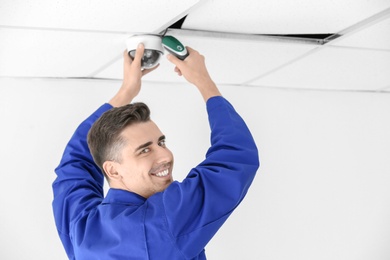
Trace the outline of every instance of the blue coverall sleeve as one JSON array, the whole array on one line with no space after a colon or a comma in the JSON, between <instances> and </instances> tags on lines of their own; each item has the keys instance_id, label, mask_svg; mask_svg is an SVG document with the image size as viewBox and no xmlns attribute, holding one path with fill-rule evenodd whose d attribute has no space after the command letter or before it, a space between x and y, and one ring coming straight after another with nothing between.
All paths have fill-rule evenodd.
<instances>
[{"instance_id":1,"label":"blue coverall sleeve","mask_svg":"<svg viewBox=\"0 0 390 260\"><path fill-rule=\"evenodd\" d=\"M103 198L103 189L104 177L100 169L94 162L89 150L87 143L87 134L92 125L105 111L109 110L112 106L108 104L104 104L94 113L79 125L66 147L59 165L55 170L57 177L52 185L53 189L54 197L52 205L57 229L63 244L70 260L74 258L73 249L69 235L72 223L98 206L101 202Z\"/></svg>"},{"instance_id":2,"label":"blue coverall sleeve","mask_svg":"<svg viewBox=\"0 0 390 260\"><path fill-rule=\"evenodd\" d=\"M167 222L178 247L187 258L196 257L246 195L247 191L253 180L259 165L258 151L253 138L245 123L228 101L221 97L213 97L207 101L207 108L211 132L211 146L207 152L206 159L190 172L186 179L181 183L172 183L164 193L163 200L167 218Z\"/></svg>"}]
</instances>

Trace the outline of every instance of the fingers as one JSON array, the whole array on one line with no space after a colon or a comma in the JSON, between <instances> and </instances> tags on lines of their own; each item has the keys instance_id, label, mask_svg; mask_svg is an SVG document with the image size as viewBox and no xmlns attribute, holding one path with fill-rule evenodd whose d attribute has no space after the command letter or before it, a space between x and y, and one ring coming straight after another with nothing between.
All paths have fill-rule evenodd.
<instances>
[{"instance_id":1,"label":"fingers","mask_svg":"<svg viewBox=\"0 0 390 260\"><path fill-rule=\"evenodd\" d=\"M126 65L130 65L132 62L132 60L129 55L127 50L126 49L123 53L124 63Z\"/></svg>"},{"instance_id":2,"label":"fingers","mask_svg":"<svg viewBox=\"0 0 390 260\"><path fill-rule=\"evenodd\" d=\"M172 63L177 66L180 66L181 65L183 61L182 61L175 56L171 54L168 54L167 57L168 60Z\"/></svg>"},{"instance_id":3,"label":"fingers","mask_svg":"<svg viewBox=\"0 0 390 260\"><path fill-rule=\"evenodd\" d=\"M186 46L187 51L191 54L191 53L197 51L188 46Z\"/></svg>"},{"instance_id":4,"label":"fingers","mask_svg":"<svg viewBox=\"0 0 390 260\"><path fill-rule=\"evenodd\" d=\"M174 71L180 76L182 76L182 74L179 68L177 67L175 67Z\"/></svg>"},{"instance_id":5,"label":"fingers","mask_svg":"<svg viewBox=\"0 0 390 260\"><path fill-rule=\"evenodd\" d=\"M160 65L159 63L158 65L150 69L144 69L142 72L142 76L143 76L153 71L159 67Z\"/></svg>"},{"instance_id":6,"label":"fingers","mask_svg":"<svg viewBox=\"0 0 390 260\"><path fill-rule=\"evenodd\" d=\"M135 55L133 62L135 62L138 66L138 63L140 68L141 66L141 60L143 56L144 52L144 46L141 42L137 47Z\"/></svg>"},{"instance_id":7,"label":"fingers","mask_svg":"<svg viewBox=\"0 0 390 260\"><path fill-rule=\"evenodd\" d=\"M179 59L175 56L171 54L168 54L167 57L168 60L175 65L176 65L174 71L180 76L182 76L182 73L180 69L183 65L184 63L182 62L185 62Z\"/></svg>"}]
</instances>

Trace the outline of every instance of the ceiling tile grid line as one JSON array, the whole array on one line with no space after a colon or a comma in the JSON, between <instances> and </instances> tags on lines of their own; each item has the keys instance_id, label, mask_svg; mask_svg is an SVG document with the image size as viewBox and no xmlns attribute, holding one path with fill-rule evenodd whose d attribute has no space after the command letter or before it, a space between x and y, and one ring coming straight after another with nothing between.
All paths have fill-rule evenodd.
<instances>
[{"instance_id":1,"label":"ceiling tile grid line","mask_svg":"<svg viewBox=\"0 0 390 260\"><path fill-rule=\"evenodd\" d=\"M170 29L170 27L167 31L168 34L172 33L179 36L184 35L190 35L200 37L214 37L228 40L239 39L243 39L251 41L274 42L281 42L293 44L295 43L304 44L312 44L319 45L323 44L330 45L347 48L364 49L384 51L390 51L390 41L388 48L376 48L353 46L338 45L339 40L344 40L344 38L349 37L360 31L360 29L351 33L345 34L331 41L325 42L321 40L301 38L297 37L291 37L275 36L263 35L245 34L224 32L206 31L199 30L179 29ZM28 27L8 26L0 25L0 29L5 29L18 31L19 29L22 34L24 30L25 31L44 31L63 32L70 32L75 33L106 34L110 34L118 36L130 36L132 33L124 32L120 32L108 31L67 29L49 28ZM386 20L390 22L390 12L387 18L389 20ZM379 20L383 22L383 19ZM155 30L158 31L159 29Z\"/></svg>"},{"instance_id":2,"label":"ceiling tile grid line","mask_svg":"<svg viewBox=\"0 0 390 260\"><path fill-rule=\"evenodd\" d=\"M332 89L316 88L305 88L293 87L277 86L259 85L253 86L255 85L228 84L222 83L220 84L216 84L223 89L225 87L248 88L255 88L274 89L286 91L300 91L304 92L305 91L324 92L347 93L379 93L390 94L390 85L384 88L370 90L356 89L342 89L336 88ZM173 81L159 82L147 80L144 80L145 83L152 84L164 85L169 87L170 86L182 85L184 86L188 85L188 82L175 82ZM121 81L116 79L103 79L101 80L114 81ZM90 79L84 79L87 80L94 80L95 78Z\"/></svg>"},{"instance_id":3,"label":"ceiling tile grid line","mask_svg":"<svg viewBox=\"0 0 390 260\"><path fill-rule=\"evenodd\" d=\"M386 49L387 48L382 48L364 47L360 47L344 45L340 45L334 44L336 45L328 45L325 47L330 48L335 48L351 50L362 51L376 51L386 53L390 52L390 47ZM389 44L390 46L390 41ZM390 37L390 34L389 35Z\"/></svg>"},{"instance_id":4,"label":"ceiling tile grid line","mask_svg":"<svg viewBox=\"0 0 390 260\"><path fill-rule=\"evenodd\" d=\"M313 87L326 89L365 90L381 90L390 83L390 73L387 72L390 65L390 52L385 51L344 48L340 48L335 46L322 46L322 47L303 58L296 61L275 71L274 72L252 82L250 85L257 86L265 85L272 86L298 88L313 88Z\"/></svg>"},{"instance_id":5,"label":"ceiling tile grid line","mask_svg":"<svg viewBox=\"0 0 390 260\"><path fill-rule=\"evenodd\" d=\"M296 37L292 37L280 35L269 35L244 33L232 32L225 32L208 30L188 29L180 29L168 28L167 34L172 34L179 37L184 36L188 36L202 38L213 38L227 40L240 40L268 42L280 42L292 44L322 45L324 40L312 38Z\"/></svg>"},{"instance_id":6,"label":"ceiling tile grid line","mask_svg":"<svg viewBox=\"0 0 390 260\"><path fill-rule=\"evenodd\" d=\"M255 88L275 89L287 91L305 91L326 92L363 93L379 93L390 94L390 85L380 89L376 90L370 90L338 89L332 89L310 88L289 87L279 86L273 86L261 85L257 86L251 85L229 84L217 84L221 87L235 87L239 88L246 87L250 88L257 87ZM92 82L96 81L115 82L122 82L121 79L88 77L12 77L0 76L0 79L9 80L39 80L44 81L48 80L53 81L57 80L76 81L81 81ZM171 81L159 82L147 80L143 80L143 82L149 84L153 84L169 86L173 86L188 85L188 82L181 82Z\"/></svg>"},{"instance_id":7,"label":"ceiling tile grid line","mask_svg":"<svg viewBox=\"0 0 390 260\"><path fill-rule=\"evenodd\" d=\"M390 18L390 7L386 9L367 18L354 24L349 27L344 29L339 32L336 33L336 35L341 35L335 39L334 39L328 42L335 45L340 41L344 39L345 37L349 37L363 30L373 26Z\"/></svg>"},{"instance_id":8,"label":"ceiling tile grid line","mask_svg":"<svg viewBox=\"0 0 390 260\"><path fill-rule=\"evenodd\" d=\"M0 29L2 28L6 29L23 30L32 30L43 31L66 32L85 33L95 33L114 34L124 34L128 35L129 33L130 32L122 31L103 30L99 30L79 29L69 29L65 28L45 27L23 26L5 25L0 25Z\"/></svg>"},{"instance_id":9,"label":"ceiling tile grid line","mask_svg":"<svg viewBox=\"0 0 390 260\"><path fill-rule=\"evenodd\" d=\"M341 46L355 48L375 49L382 50L390 50L390 14L386 19L382 19L376 23L369 26L365 27L360 30L356 32L351 33L337 39L333 42L331 42L327 45L337 46Z\"/></svg>"},{"instance_id":10,"label":"ceiling tile grid line","mask_svg":"<svg viewBox=\"0 0 390 260\"><path fill-rule=\"evenodd\" d=\"M390 82L387 86L382 89L384 91L389 91L390 93Z\"/></svg>"},{"instance_id":11,"label":"ceiling tile grid line","mask_svg":"<svg viewBox=\"0 0 390 260\"><path fill-rule=\"evenodd\" d=\"M250 87L251 83L252 83L261 79L262 78L274 73L292 64L301 60L310 55L318 51L323 47L321 46L319 46L315 48L306 52L301 55L294 58L284 63L277 67L273 68L270 69L272 70L266 71L266 72L259 75L254 78L248 80L241 83L241 85L249 85Z\"/></svg>"},{"instance_id":12,"label":"ceiling tile grid line","mask_svg":"<svg viewBox=\"0 0 390 260\"><path fill-rule=\"evenodd\" d=\"M389 47L389 48L384 48L366 47L361 47L353 46L332 44L333 45L325 45L322 47L327 48L344 49L349 50L364 51L368 51L379 52L388 53L390 52L390 46ZM389 46L390 44L390 42L389 41ZM389 35L390 37L390 34Z\"/></svg>"},{"instance_id":13,"label":"ceiling tile grid line","mask_svg":"<svg viewBox=\"0 0 390 260\"><path fill-rule=\"evenodd\" d=\"M265 84L261 85L221 85L224 86L233 86L242 87L257 88L272 89L276 89L286 91L296 91L307 92L311 91L316 92L324 92L355 93L381 93L390 94L390 86L385 88L373 89L352 89L330 88L308 88L295 86L293 87L288 87L281 85L268 85Z\"/></svg>"},{"instance_id":14,"label":"ceiling tile grid line","mask_svg":"<svg viewBox=\"0 0 390 260\"><path fill-rule=\"evenodd\" d=\"M89 78L93 78L101 72L105 70L107 68L114 64L119 60L122 58L123 58L123 54L121 53L117 55L112 59L106 63L102 65L98 68L90 73L87 77Z\"/></svg>"},{"instance_id":15,"label":"ceiling tile grid line","mask_svg":"<svg viewBox=\"0 0 390 260\"><path fill-rule=\"evenodd\" d=\"M32 30L20 30L0 28L0 65L0 76L42 76L65 77L86 76L93 71L97 64L111 60L120 52L124 50L124 44L125 36L99 33L87 33L56 31ZM24 62L20 62L22 58Z\"/></svg>"}]
</instances>

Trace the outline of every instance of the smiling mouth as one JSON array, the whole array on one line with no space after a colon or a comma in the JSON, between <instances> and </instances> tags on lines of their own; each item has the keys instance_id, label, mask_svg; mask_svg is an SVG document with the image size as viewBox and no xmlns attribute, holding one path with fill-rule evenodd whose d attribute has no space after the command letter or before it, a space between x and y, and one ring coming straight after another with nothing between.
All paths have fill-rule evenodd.
<instances>
[{"instance_id":1,"label":"smiling mouth","mask_svg":"<svg viewBox=\"0 0 390 260\"><path fill-rule=\"evenodd\" d=\"M170 175L170 170L171 164L169 163L165 163L158 166L159 167L154 167L150 172L151 175L158 177L165 177L169 175Z\"/></svg>"},{"instance_id":2,"label":"smiling mouth","mask_svg":"<svg viewBox=\"0 0 390 260\"><path fill-rule=\"evenodd\" d=\"M166 169L162 171L155 174L154 175L158 177L164 177L168 175L169 173L169 169Z\"/></svg>"}]
</instances>

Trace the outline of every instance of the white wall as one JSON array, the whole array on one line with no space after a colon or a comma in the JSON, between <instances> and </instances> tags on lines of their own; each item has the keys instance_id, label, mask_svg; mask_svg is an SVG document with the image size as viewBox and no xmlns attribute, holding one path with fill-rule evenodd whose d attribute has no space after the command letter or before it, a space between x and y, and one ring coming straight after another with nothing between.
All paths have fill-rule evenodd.
<instances>
[{"instance_id":1,"label":"white wall","mask_svg":"<svg viewBox=\"0 0 390 260\"><path fill-rule=\"evenodd\" d=\"M246 120L258 144L262 164L254 183L243 203L227 222L206 249L209 259L222 260L251 259L274 260L336 259L349 260L368 259L385 260L390 258L390 162L390 94L278 90L265 88L231 87L221 86L221 90ZM117 81L39 80L22 80L0 79L0 150L2 182L0 193L0 259L67 259L56 232L51 211L52 190L51 184L55 177L53 170L58 163L66 142L77 125L99 105L109 99L121 83ZM152 117L167 136L168 144L175 154L175 174L178 179L182 179L188 170L202 159L209 142L207 121L203 102L199 94L189 85L167 85L145 84L138 100L144 100L152 108Z\"/></svg>"}]
</instances>

